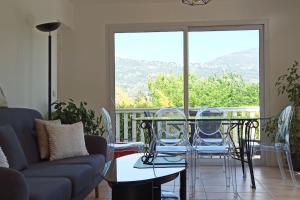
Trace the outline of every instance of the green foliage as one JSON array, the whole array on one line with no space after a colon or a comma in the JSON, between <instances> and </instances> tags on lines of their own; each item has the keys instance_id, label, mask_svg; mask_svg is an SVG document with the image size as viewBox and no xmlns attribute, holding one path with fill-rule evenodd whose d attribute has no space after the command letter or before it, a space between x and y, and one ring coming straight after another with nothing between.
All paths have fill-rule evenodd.
<instances>
[{"instance_id":1,"label":"green foliage","mask_svg":"<svg viewBox=\"0 0 300 200\"><path fill-rule=\"evenodd\" d=\"M84 131L86 134L95 135L101 135L104 133L104 129L102 125L101 127L102 116L96 116L95 112L93 110L89 109L86 108L87 104L86 102L80 102L78 107L75 103L74 100L70 99L69 100L68 102L57 102L53 103L55 111L53 112L52 113L52 119L60 119L63 124L71 124L76 123L81 121L82 122L84 127Z\"/></svg>"},{"instance_id":2,"label":"green foliage","mask_svg":"<svg viewBox=\"0 0 300 200\"><path fill-rule=\"evenodd\" d=\"M294 114L291 123L291 125L289 134L290 148L292 153L300 153L300 146L298 143L298 134L297 123L298 123L295 115ZM274 143L276 134L277 133L278 125L279 114L275 116L268 119L267 120L263 128L263 130L267 135L267 136L270 140L271 143Z\"/></svg>"},{"instance_id":3,"label":"green foliage","mask_svg":"<svg viewBox=\"0 0 300 200\"><path fill-rule=\"evenodd\" d=\"M195 75L191 75L189 79L190 82L189 87L189 103L190 107L209 106L222 107L245 106L254 106L259 105L259 87L257 83L249 83L244 81L241 75L234 73L225 73L222 75L212 75L205 79L198 79Z\"/></svg>"},{"instance_id":4,"label":"green foliage","mask_svg":"<svg viewBox=\"0 0 300 200\"><path fill-rule=\"evenodd\" d=\"M290 146L291 150L293 153L297 153L299 156L300 152L299 135L298 137L299 129L299 121L296 117L294 113L291 123L290 132L290 139L289 137L290 142Z\"/></svg>"},{"instance_id":5,"label":"green foliage","mask_svg":"<svg viewBox=\"0 0 300 200\"><path fill-rule=\"evenodd\" d=\"M287 73L283 74L279 76L275 85L276 86L278 91L278 95L280 95L286 93L288 96L289 101L293 103L296 106L300 106L300 77L297 72L298 70L299 65L297 61L295 61L293 65L287 69Z\"/></svg>"},{"instance_id":6,"label":"green foliage","mask_svg":"<svg viewBox=\"0 0 300 200\"><path fill-rule=\"evenodd\" d=\"M278 95L287 94L288 96L289 101L292 102L295 107L300 106L300 77L298 73L299 65L299 64L296 60L292 66L288 68L286 73L279 76L275 84L276 88L277 86ZM295 114L292 119L290 130L290 139L289 137L291 147L291 151L299 154L300 152L299 138L297 137L299 126L299 122L296 117ZM266 130L268 137L270 137L274 142L275 134L276 134L277 122L278 117L272 119L267 123Z\"/></svg>"},{"instance_id":7,"label":"green foliage","mask_svg":"<svg viewBox=\"0 0 300 200\"><path fill-rule=\"evenodd\" d=\"M266 133L268 138L270 138L270 142L274 143L275 141L275 136L276 134L279 115L272 117L266 120L266 122L263 127L262 130Z\"/></svg>"},{"instance_id":8,"label":"green foliage","mask_svg":"<svg viewBox=\"0 0 300 200\"><path fill-rule=\"evenodd\" d=\"M172 107L170 106L182 107L183 105L183 76L176 76L172 74L166 75L161 74L156 77L150 77L148 80L148 87L150 95L150 99L154 107Z\"/></svg>"},{"instance_id":9,"label":"green foliage","mask_svg":"<svg viewBox=\"0 0 300 200\"><path fill-rule=\"evenodd\" d=\"M244 81L241 75L234 73L225 73L222 75L212 75L205 79L200 78L194 74L189 75L189 107L212 106L219 106L223 107L228 106L255 106L259 105L259 87L258 83L253 83ZM149 94L145 94L139 91L139 95L135 98L131 98L126 95L125 92L118 88L117 95L117 108L135 108L158 107L171 107L169 106L183 107L184 102L183 81L183 76L171 74L165 75L161 74L157 76L148 78L148 86Z\"/></svg>"}]
</instances>

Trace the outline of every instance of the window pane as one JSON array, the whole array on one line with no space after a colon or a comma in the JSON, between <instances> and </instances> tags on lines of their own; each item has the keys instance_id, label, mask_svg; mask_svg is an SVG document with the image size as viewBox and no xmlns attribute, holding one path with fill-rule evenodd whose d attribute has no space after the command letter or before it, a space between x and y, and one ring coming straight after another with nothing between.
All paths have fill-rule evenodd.
<instances>
[{"instance_id":1,"label":"window pane","mask_svg":"<svg viewBox=\"0 0 300 200\"><path fill-rule=\"evenodd\" d=\"M238 30L236 31L205 31L189 32L189 107L215 106L222 107L253 106L259 106L259 30Z\"/></svg>"},{"instance_id":2,"label":"window pane","mask_svg":"<svg viewBox=\"0 0 300 200\"><path fill-rule=\"evenodd\" d=\"M115 33L115 86L116 108L136 108L140 107L145 108L150 108L174 106L183 107L183 32L144 32L142 33Z\"/></svg>"}]
</instances>

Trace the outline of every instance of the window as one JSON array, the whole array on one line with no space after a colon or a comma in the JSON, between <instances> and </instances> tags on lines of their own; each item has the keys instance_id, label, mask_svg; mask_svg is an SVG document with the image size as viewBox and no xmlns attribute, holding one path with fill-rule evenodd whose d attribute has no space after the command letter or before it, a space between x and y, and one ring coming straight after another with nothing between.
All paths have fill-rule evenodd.
<instances>
[{"instance_id":1,"label":"window","mask_svg":"<svg viewBox=\"0 0 300 200\"><path fill-rule=\"evenodd\" d=\"M161 107L179 107L188 115L191 110L197 110L204 106L220 107L229 115L259 115L264 103L264 94L263 87L262 47L263 25L248 25L207 27L183 26L179 25L175 27L149 27L144 31L137 29L114 27L111 31L113 49L111 59L113 64L112 95L116 111L116 137L118 141L129 140L144 140L143 132L132 118L143 115L145 111L154 112ZM255 135L255 139L261 139L258 131Z\"/></svg>"},{"instance_id":2,"label":"window","mask_svg":"<svg viewBox=\"0 0 300 200\"><path fill-rule=\"evenodd\" d=\"M115 100L116 108L154 108L175 106L183 108L187 111L192 108L198 108L204 106L233 107L250 106L259 106L260 102L260 89L259 85L260 75L260 36L261 26L248 28L242 27L234 28L234 27L215 29L211 30L207 28L195 27L190 27L185 31L153 32L136 32L114 33L114 39L115 49L114 53L115 73Z\"/></svg>"}]
</instances>

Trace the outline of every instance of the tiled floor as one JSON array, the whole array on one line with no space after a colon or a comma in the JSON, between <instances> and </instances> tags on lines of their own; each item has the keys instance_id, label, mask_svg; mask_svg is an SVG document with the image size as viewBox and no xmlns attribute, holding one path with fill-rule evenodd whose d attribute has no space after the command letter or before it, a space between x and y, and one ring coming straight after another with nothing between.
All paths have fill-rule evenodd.
<instances>
[{"instance_id":1,"label":"tiled floor","mask_svg":"<svg viewBox=\"0 0 300 200\"><path fill-rule=\"evenodd\" d=\"M278 168L260 167L255 167L255 172L256 188L255 190L250 187L250 178L249 174L245 180L242 177L241 168L237 168L237 183L238 187L239 199L252 200L296 200L300 200L300 187L294 187L291 185L289 180L282 180ZM232 187L226 188L225 184L225 180L222 166L204 166L200 168L201 177L197 178L195 200L202 199L233 199ZM111 190L107 184L103 181L100 185L100 200L109 200L111 195ZM178 192L179 186L179 181L177 180L164 185L163 184L163 189ZM95 200L94 192L86 200ZM300 184L300 174L297 174L296 176Z\"/></svg>"}]
</instances>

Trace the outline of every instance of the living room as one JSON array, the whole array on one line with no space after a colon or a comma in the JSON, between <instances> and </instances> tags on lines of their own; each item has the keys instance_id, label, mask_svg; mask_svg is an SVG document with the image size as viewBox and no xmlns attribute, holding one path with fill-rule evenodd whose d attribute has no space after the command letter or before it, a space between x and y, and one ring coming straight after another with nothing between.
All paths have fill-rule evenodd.
<instances>
[{"instance_id":1,"label":"living room","mask_svg":"<svg viewBox=\"0 0 300 200\"><path fill-rule=\"evenodd\" d=\"M115 42L114 37L116 33L153 32L160 32L183 31L183 35L188 34L188 31L196 27L213 31L222 29L227 30L243 27L252 28L260 27L259 66L259 96L260 116L268 117L277 115L285 106L291 103L286 95L279 95L275 84L279 76L285 72L296 60L300 61L300 33L299 12L300 4L299 0L211 0L205 5L188 5L179 0L45 0L2 0L0 10L0 21L1 27L0 36L0 85L6 98L8 108L29 108L39 111L43 118L47 118L48 110L48 34L37 30L35 25L60 21L61 25L57 31L51 32L52 40L52 73L51 84L52 88L50 92L52 101L67 101L72 98L76 102L85 101L91 109L100 115L100 107L107 108L115 124L116 109L115 88ZM252 192L248 183L245 198L252 199L249 194L253 194L253 199L262 199L269 197L273 199L298 199L300 194L294 187L287 186L286 190L291 193L282 195L270 195L279 188L264 188L267 197L258 192ZM278 169L275 156L271 156L262 160L259 166L270 166L270 172L274 168ZM198 191L199 199L223 199L220 196L204 196ZM280 179L280 172L275 170L278 179L274 180L274 186ZM110 191L109 185L100 188L100 193L104 190ZM226 196L224 200L230 198L221 189L220 195ZM261 141L267 141L267 135L261 135ZM100 199L109 198L110 192L108 195L100 195ZM258 170L256 174L267 173L263 170ZM88 198L95 199L92 191ZM208 189L209 193L219 193ZM187 55L188 50L184 50L183 54ZM185 65L189 60L183 60ZM272 177L268 181L272 183ZM187 39L184 35L183 40ZM237 168L239 174L240 168Z\"/></svg>"}]
</instances>

